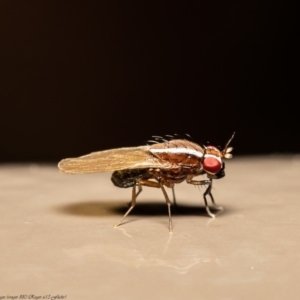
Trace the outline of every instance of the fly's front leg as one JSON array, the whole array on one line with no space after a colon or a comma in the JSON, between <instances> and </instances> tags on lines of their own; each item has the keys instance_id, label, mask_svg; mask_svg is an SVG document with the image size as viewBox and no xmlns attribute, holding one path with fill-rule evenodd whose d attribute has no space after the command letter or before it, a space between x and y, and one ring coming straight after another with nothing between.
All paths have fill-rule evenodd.
<instances>
[{"instance_id":1,"label":"fly's front leg","mask_svg":"<svg viewBox=\"0 0 300 300\"><path fill-rule=\"evenodd\" d=\"M205 206L207 213L210 217L215 218L215 214L212 213L207 203L207 200L206 196L209 195L213 204L215 208L220 209L222 208L217 208L213 197L211 192L212 186L212 181L211 179L207 180L193 180L191 176L190 178L187 178L187 183L195 185L208 185L208 186L203 195Z\"/></svg>"},{"instance_id":2,"label":"fly's front leg","mask_svg":"<svg viewBox=\"0 0 300 300\"><path fill-rule=\"evenodd\" d=\"M223 210L223 207L219 206L216 205L214 198L211 192L212 186L212 181L211 179L211 183L210 185L205 192L206 193L210 196L212 202L215 209L218 210Z\"/></svg>"}]
</instances>

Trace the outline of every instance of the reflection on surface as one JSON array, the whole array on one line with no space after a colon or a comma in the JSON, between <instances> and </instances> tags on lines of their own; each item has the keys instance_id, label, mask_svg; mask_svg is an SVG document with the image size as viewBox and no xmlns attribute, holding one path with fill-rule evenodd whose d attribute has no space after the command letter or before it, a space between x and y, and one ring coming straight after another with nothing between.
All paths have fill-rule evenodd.
<instances>
[{"instance_id":1,"label":"reflection on surface","mask_svg":"<svg viewBox=\"0 0 300 300\"><path fill-rule=\"evenodd\" d=\"M84 245L78 248L65 249L65 253L73 260L78 262L93 259L102 260L137 268L144 268L163 267L170 268L178 273L183 274L188 272L197 265L202 264L213 263L217 266L221 266L221 260L206 244L207 232L212 224L218 224L222 214L227 215L228 211L215 211L219 217L215 219L208 217L205 208L200 205L180 205L172 206L172 210L173 222L175 226L173 234L169 234L167 227L168 214L166 203L150 202L139 202L123 224L117 228L113 228L111 220L111 216L117 220L123 215L127 208L125 203L113 201L87 201L69 204L55 208L58 212L69 215L89 217L99 217L98 228L105 223L106 229L104 233L99 230L99 241L94 244ZM141 216L138 220L135 216ZM109 228L106 227L109 222Z\"/></svg>"},{"instance_id":2,"label":"reflection on surface","mask_svg":"<svg viewBox=\"0 0 300 300\"><path fill-rule=\"evenodd\" d=\"M153 223L152 217L147 223L146 227L136 226L136 224L127 227L123 226L112 229L111 234L105 236L105 243L99 242L92 245L85 245L79 248L66 249L65 252L71 259L78 262L93 259L107 261L136 268L144 268L163 267L170 268L179 273L184 274L200 263L213 263L220 266L221 261L205 244L199 236L194 234L189 231L185 233L186 226L179 232L178 228L181 222L186 223L189 219L182 220L178 220L174 234L169 234L167 230L167 226L160 226L156 223ZM200 229L204 231L210 223L217 221L214 219L208 219L205 225ZM200 233L200 230L194 227L196 232Z\"/></svg>"}]
</instances>

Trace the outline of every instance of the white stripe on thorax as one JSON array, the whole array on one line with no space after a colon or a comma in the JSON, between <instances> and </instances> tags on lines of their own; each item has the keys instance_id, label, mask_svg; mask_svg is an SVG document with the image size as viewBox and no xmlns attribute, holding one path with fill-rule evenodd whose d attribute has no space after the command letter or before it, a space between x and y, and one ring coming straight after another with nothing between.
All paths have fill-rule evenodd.
<instances>
[{"instance_id":1,"label":"white stripe on thorax","mask_svg":"<svg viewBox=\"0 0 300 300\"><path fill-rule=\"evenodd\" d=\"M150 152L154 153L152 154L159 153L166 153L177 154L181 154L192 155L201 158L203 157L203 153L199 151L193 149L183 148L171 148L161 149L157 149L153 148L155 149L150 149Z\"/></svg>"}]
</instances>

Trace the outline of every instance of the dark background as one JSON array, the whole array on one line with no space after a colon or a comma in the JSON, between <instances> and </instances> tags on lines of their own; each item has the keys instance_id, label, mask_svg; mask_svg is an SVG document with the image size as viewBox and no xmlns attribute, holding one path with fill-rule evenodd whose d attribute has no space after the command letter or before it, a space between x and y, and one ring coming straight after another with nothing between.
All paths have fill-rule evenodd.
<instances>
[{"instance_id":1,"label":"dark background","mask_svg":"<svg viewBox=\"0 0 300 300\"><path fill-rule=\"evenodd\" d=\"M299 94L295 87L296 40L294 9L288 1L181 1L180 5L170 1L22 1L0 0L0 52L1 56L0 81L1 136L0 161L57 161L65 157L76 156L108 148L143 145L153 135L189 133L195 142L210 142L216 145L223 145L235 130L236 136L233 142L234 155L300 152L299 131Z\"/></svg>"}]
</instances>

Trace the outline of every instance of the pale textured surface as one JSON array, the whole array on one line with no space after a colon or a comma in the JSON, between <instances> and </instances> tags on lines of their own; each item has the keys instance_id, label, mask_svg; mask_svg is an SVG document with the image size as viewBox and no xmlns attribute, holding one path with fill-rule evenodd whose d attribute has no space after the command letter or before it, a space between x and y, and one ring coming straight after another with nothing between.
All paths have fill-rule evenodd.
<instances>
[{"instance_id":1,"label":"pale textured surface","mask_svg":"<svg viewBox=\"0 0 300 300\"><path fill-rule=\"evenodd\" d=\"M162 194L158 189L144 188L136 207L123 226L115 229L112 225L120 219L131 196L131 189L118 189L110 183L110 174L76 175L62 175L53 165L0 165L0 299L8 299L8 296L33 295L43 297L49 295L63 299L234 299L298 299L300 291L299 281L300 270L300 156L271 156L254 158L235 158L226 163L226 177L214 183L213 193L218 204L226 209L213 220L206 216L201 195L198 189L184 183L176 186L178 210L173 209L174 235L168 233L167 208Z\"/></svg>"}]
</instances>

